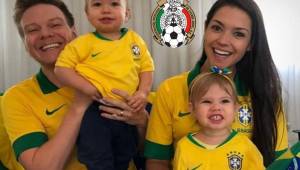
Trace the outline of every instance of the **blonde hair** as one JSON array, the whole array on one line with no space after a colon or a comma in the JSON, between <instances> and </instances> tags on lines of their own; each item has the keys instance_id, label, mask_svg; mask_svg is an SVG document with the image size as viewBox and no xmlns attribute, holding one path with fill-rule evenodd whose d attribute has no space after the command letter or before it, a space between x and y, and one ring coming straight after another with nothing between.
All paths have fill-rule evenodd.
<instances>
[{"instance_id":1,"label":"blonde hair","mask_svg":"<svg viewBox=\"0 0 300 170\"><path fill-rule=\"evenodd\" d=\"M212 85L216 84L232 97L234 100L234 102L238 102L236 89L234 84L232 80L228 77L225 75L214 73L201 73L193 80L189 88L189 99L192 104L195 104L198 100L199 102L200 98L204 96Z\"/></svg>"}]
</instances>

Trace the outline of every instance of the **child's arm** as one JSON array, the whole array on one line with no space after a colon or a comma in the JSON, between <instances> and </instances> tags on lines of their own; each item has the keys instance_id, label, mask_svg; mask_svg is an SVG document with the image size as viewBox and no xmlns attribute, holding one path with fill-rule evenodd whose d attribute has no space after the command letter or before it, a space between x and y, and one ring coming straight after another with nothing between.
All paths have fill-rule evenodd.
<instances>
[{"instance_id":1,"label":"child's arm","mask_svg":"<svg viewBox=\"0 0 300 170\"><path fill-rule=\"evenodd\" d=\"M81 76L74 70L70 68L56 66L54 71L58 79L63 85L71 87L82 92L87 95L91 97L95 100L98 100L102 98L101 94L98 91L90 82Z\"/></svg>"},{"instance_id":2,"label":"child's arm","mask_svg":"<svg viewBox=\"0 0 300 170\"><path fill-rule=\"evenodd\" d=\"M128 103L135 111L138 111L144 108L147 102L147 97L149 93L151 90L153 79L153 72L151 71L148 71L140 73L139 77L140 81L138 89L130 99Z\"/></svg>"}]
</instances>

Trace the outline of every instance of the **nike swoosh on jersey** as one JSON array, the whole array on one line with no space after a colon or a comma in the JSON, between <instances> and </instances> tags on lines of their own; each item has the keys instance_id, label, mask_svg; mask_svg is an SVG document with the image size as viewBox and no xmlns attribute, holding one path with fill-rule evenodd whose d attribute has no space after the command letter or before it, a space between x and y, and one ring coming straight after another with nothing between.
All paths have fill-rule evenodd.
<instances>
[{"instance_id":1,"label":"nike swoosh on jersey","mask_svg":"<svg viewBox=\"0 0 300 170\"><path fill-rule=\"evenodd\" d=\"M101 53L102 52L98 52L98 53L91 54L91 55L93 58L97 56L97 55Z\"/></svg>"},{"instance_id":2,"label":"nike swoosh on jersey","mask_svg":"<svg viewBox=\"0 0 300 170\"><path fill-rule=\"evenodd\" d=\"M49 116L52 115L63 107L65 104L62 104L62 105L51 111L50 112L47 108L46 110L46 114Z\"/></svg>"},{"instance_id":3,"label":"nike swoosh on jersey","mask_svg":"<svg viewBox=\"0 0 300 170\"><path fill-rule=\"evenodd\" d=\"M192 170L197 170L202 164L199 165L191 169Z\"/></svg>"},{"instance_id":4,"label":"nike swoosh on jersey","mask_svg":"<svg viewBox=\"0 0 300 170\"><path fill-rule=\"evenodd\" d=\"M188 115L192 113L190 112L179 112L178 115L179 117L183 117Z\"/></svg>"}]
</instances>

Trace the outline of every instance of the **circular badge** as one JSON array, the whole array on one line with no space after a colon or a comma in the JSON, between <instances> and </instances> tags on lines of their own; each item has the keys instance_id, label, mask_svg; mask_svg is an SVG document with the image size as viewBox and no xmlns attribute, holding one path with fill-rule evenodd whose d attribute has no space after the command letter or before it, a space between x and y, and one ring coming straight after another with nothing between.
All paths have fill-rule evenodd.
<instances>
[{"instance_id":1,"label":"circular badge","mask_svg":"<svg viewBox=\"0 0 300 170\"><path fill-rule=\"evenodd\" d=\"M196 26L196 18L194 12L188 4L188 0L157 0L158 5L153 12L151 18L151 25L152 31L154 35L154 40L161 45L165 45L172 48L176 48L190 43L194 37L194 34Z\"/></svg>"}]
</instances>

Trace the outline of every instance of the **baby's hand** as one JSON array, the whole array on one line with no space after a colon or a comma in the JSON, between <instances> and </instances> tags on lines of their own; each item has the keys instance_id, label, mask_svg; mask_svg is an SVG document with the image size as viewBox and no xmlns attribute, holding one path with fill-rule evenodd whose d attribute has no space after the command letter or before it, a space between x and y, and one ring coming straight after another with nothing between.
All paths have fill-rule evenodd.
<instances>
[{"instance_id":1,"label":"baby's hand","mask_svg":"<svg viewBox=\"0 0 300 170\"><path fill-rule=\"evenodd\" d=\"M141 91L136 91L133 96L129 99L128 105L134 109L134 113L135 112L139 111L144 108L147 102L147 94L145 92Z\"/></svg>"}]
</instances>

